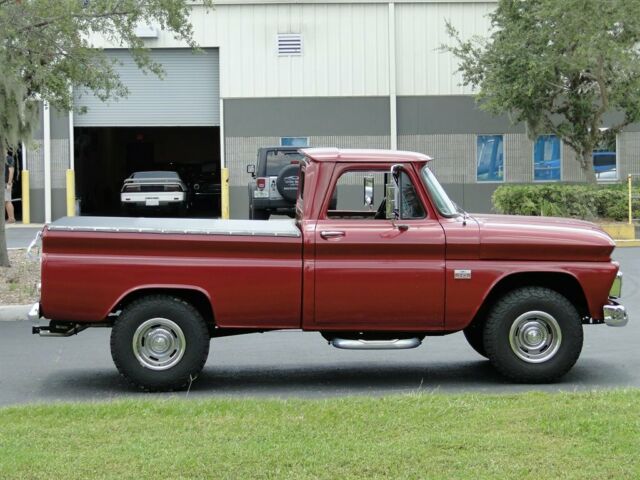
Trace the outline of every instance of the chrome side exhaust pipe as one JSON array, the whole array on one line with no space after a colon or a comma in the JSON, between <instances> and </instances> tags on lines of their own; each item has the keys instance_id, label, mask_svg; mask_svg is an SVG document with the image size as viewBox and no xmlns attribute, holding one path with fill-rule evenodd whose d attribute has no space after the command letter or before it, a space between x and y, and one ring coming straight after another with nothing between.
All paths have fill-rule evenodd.
<instances>
[{"instance_id":1,"label":"chrome side exhaust pipe","mask_svg":"<svg viewBox=\"0 0 640 480\"><path fill-rule=\"evenodd\" d=\"M420 338L416 337L412 338L395 339L383 340L348 339L340 338L334 338L329 340L329 344L336 348L354 350L385 350L408 349L412 349L421 345L422 341Z\"/></svg>"},{"instance_id":2,"label":"chrome side exhaust pipe","mask_svg":"<svg viewBox=\"0 0 640 480\"><path fill-rule=\"evenodd\" d=\"M48 325L41 326L37 325L32 327L32 334L38 335L42 337L67 337L79 334L81 332L89 328L105 327L104 328L112 327L112 323L91 323L87 324L71 323L56 323L52 322Z\"/></svg>"}]
</instances>

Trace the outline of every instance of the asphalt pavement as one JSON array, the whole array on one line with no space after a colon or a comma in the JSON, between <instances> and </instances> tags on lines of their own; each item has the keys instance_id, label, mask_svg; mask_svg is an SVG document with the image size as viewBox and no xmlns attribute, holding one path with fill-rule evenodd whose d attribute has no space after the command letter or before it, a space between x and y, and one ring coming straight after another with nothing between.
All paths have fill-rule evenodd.
<instances>
[{"instance_id":1,"label":"asphalt pavement","mask_svg":"<svg viewBox=\"0 0 640 480\"><path fill-rule=\"evenodd\" d=\"M419 349L400 351L345 351L330 347L318 333L290 332L275 332L214 339L205 369L190 391L170 394L143 394L130 387L118 374L109 355L109 329L92 329L70 338L42 338L31 335L29 322L0 322L0 405L39 402L101 400L125 397L211 397L215 396L252 397L320 397L354 395L377 395L423 391L492 393L503 392L592 390L640 386L640 356L638 345L640 334L640 247L617 250L614 257L620 261L625 274L623 301L632 317L627 327L585 326L585 340L582 354L575 367L559 382L547 385L525 385L511 384L496 373L488 361L474 352L460 333L443 337L428 337Z\"/></svg>"}]
</instances>

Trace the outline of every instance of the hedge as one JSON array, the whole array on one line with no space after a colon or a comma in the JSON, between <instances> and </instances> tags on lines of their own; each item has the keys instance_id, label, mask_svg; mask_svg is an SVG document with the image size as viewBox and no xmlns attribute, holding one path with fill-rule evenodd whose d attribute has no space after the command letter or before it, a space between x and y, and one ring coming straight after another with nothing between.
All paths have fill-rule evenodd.
<instances>
[{"instance_id":1,"label":"hedge","mask_svg":"<svg viewBox=\"0 0 640 480\"><path fill-rule=\"evenodd\" d=\"M492 195L492 201L495 211L499 213L525 215L570 217L590 220L603 219L623 221L628 219L628 193L627 186L622 184L604 185L564 184L513 184L499 186ZM633 208L635 217L640 209L640 200L634 200ZM640 194L640 189L635 188L634 195Z\"/></svg>"}]
</instances>

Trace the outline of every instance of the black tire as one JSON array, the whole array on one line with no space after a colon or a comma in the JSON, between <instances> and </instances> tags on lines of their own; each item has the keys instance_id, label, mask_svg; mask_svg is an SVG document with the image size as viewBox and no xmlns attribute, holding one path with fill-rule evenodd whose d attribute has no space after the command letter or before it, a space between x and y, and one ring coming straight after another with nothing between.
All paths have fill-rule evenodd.
<instances>
[{"instance_id":1,"label":"black tire","mask_svg":"<svg viewBox=\"0 0 640 480\"><path fill-rule=\"evenodd\" d=\"M575 307L567 298L555 291L541 287L526 287L512 291L500 299L492 308L487 318L484 330L484 346L487 356L498 371L509 379L523 383L548 383L556 380L568 372L578 360L583 344L583 331L580 317ZM526 336L528 331L532 337Z\"/></svg>"},{"instance_id":2,"label":"black tire","mask_svg":"<svg viewBox=\"0 0 640 480\"><path fill-rule=\"evenodd\" d=\"M480 322L475 322L465 328L463 332L466 339L469 344L477 353L486 358L488 358L484 344L484 323Z\"/></svg>"},{"instance_id":3,"label":"black tire","mask_svg":"<svg viewBox=\"0 0 640 480\"><path fill-rule=\"evenodd\" d=\"M135 207L131 205L127 204L123 204L121 209L123 216L131 217L136 216L136 214Z\"/></svg>"},{"instance_id":4,"label":"black tire","mask_svg":"<svg viewBox=\"0 0 640 480\"><path fill-rule=\"evenodd\" d=\"M208 356L210 341L209 331L201 314L190 304L179 298L165 295L151 295L137 300L126 306L114 324L111 335L111 352L113 360L119 372L134 385L146 391L167 391L183 389L196 379L203 368ZM149 352L150 344L134 347L137 331L145 332L145 327L148 331L156 332L156 337L140 335L137 338L157 339L163 336L170 338L169 342L181 342L182 348L176 347L176 352L183 352L172 357L170 353L166 354L167 362L163 370L156 370L158 361L162 356L157 354L157 359L144 357L150 366L145 366L140 358L144 352ZM156 320L155 327L153 322L148 322L152 319ZM169 331L173 336L165 335Z\"/></svg>"},{"instance_id":5,"label":"black tire","mask_svg":"<svg viewBox=\"0 0 640 480\"><path fill-rule=\"evenodd\" d=\"M292 164L283 168L278 175L276 182L276 187L281 196L286 200L290 202L295 203L297 199L297 195L300 171L300 165L296 164Z\"/></svg>"},{"instance_id":6,"label":"black tire","mask_svg":"<svg viewBox=\"0 0 640 480\"><path fill-rule=\"evenodd\" d=\"M177 207L177 214L179 218L181 218L186 217L187 213L187 204L185 203L181 204Z\"/></svg>"},{"instance_id":7,"label":"black tire","mask_svg":"<svg viewBox=\"0 0 640 480\"><path fill-rule=\"evenodd\" d=\"M266 210L254 209L252 205L250 208L250 219L257 220L268 220L270 216L270 212Z\"/></svg>"}]
</instances>

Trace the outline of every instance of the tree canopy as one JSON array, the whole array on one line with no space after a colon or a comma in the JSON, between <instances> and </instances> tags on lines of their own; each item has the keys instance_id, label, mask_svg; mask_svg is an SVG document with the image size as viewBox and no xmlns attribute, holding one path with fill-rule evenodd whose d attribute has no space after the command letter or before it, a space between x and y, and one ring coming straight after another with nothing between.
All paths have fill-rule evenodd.
<instances>
[{"instance_id":1,"label":"tree canopy","mask_svg":"<svg viewBox=\"0 0 640 480\"><path fill-rule=\"evenodd\" d=\"M454 43L443 47L458 58L464 84L476 88L480 107L493 114L507 114L516 123L524 122L532 139L539 134L554 134L572 148L588 181L596 183L592 156L593 150L629 125L640 120L640 2L636 0L499 0L497 7L489 16L491 27L487 37L462 40L458 31L449 23L448 29Z\"/></svg>"},{"instance_id":2,"label":"tree canopy","mask_svg":"<svg viewBox=\"0 0 640 480\"><path fill-rule=\"evenodd\" d=\"M104 100L110 97L126 95L126 87L120 81L113 64L100 49L94 48L89 40L98 35L114 45L129 48L138 67L162 75L162 67L152 62L142 39L136 35L136 28L142 24L155 24L192 47L197 47L189 19L192 1L187 0L0 0L0 157L4 163L7 150L29 140L38 114L38 101L45 101L61 110L73 109L73 99L70 87L85 88ZM9 266L4 228L4 214L0 220L0 266ZM0 184L4 187L4 168L0 168ZM212 6L211 0L204 0L205 7Z\"/></svg>"}]
</instances>

